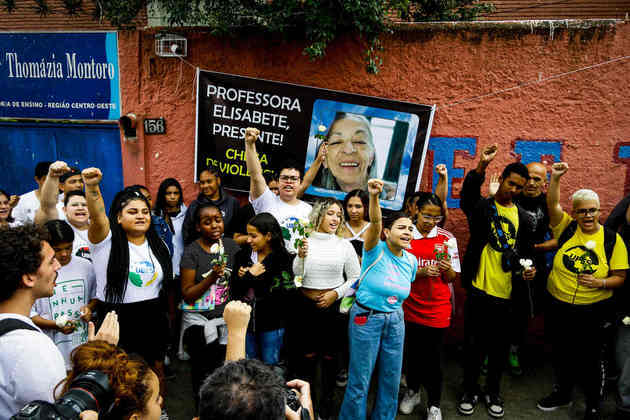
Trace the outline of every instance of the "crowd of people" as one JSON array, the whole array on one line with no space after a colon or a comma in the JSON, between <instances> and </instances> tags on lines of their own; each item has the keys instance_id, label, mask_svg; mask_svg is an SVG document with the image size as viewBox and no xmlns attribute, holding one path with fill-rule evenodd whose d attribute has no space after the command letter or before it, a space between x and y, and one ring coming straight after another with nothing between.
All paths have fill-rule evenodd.
<instances>
[{"instance_id":1,"label":"crowd of people","mask_svg":"<svg viewBox=\"0 0 630 420\"><path fill-rule=\"evenodd\" d=\"M265 176L255 148L260 131L248 127L244 141L250 183L249 202L243 206L223 189L220 170L211 166L200 171L199 196L186 207L180 183L168 177L159 186L155 200L144 185L129 186L116 194L107 210L99 187L106 176L97 168L74 169L63 162L40 162L34 171L38 189L19 197L0 189L0 418L9 418L31 400L55 401L81 373L97 370L107 374L115 398L107 418L167 419L165 407L167 366L173 356L190 362L194 403L200 419L265 418L362 420L368 417L367 399L372 377L376 373L376 396L370 419L392 420L398 411L409 415L421 402L424 387L428 420L442 420L442 343L455 311L454 284L459 277L466 292L464 311L465 334L463 384L456 408L461 415L472 415L481 400L492 418L505 416L500 386L504 370L520 371L519 358L530 320L544 313L546 334L553 348L554 388L536 404L542 412L571 405L574 385L582 384L586 399L585 420L599 419L606 370L619 370L617 416L630 419L630 320L624 282L629 265L626 245L630 239L630 197L621 201L604 224L600 224L600 201L595 191L583 189L573 192L569 212L561 208L560 180L568 170L568 163L553 163L550 174L543 163L512 163L490 178L486 197L482 193L486 171L498 152L496 144L483 148L477 167L466 174L461 193L461 207L468 221L470 238L461 264L456 237L444 227L448 215L446 166L436 165L439 182L435 192L415 192L407 198L402 212L383 212L379 204L387 185L372 175L363 188L348 190L344 201L320 197L310 204L300 199L326 158L328 143L319 148L316 163L306 175L297 163L285 160L274 177ZM332 397L336 386L346 386L340 408ZM484 389L479 386L480 373L487 372ZM97 413L85 411L81 418L99 418ZM399 405L400 383L405 384Z\"/></svg>"}]
</instances>

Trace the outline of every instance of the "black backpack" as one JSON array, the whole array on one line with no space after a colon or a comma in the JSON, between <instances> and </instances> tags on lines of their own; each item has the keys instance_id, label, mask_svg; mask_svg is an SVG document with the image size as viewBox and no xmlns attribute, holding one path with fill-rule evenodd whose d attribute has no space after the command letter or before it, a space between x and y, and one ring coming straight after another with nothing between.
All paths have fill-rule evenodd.
<instances>
[{"instance_id":1,"label":"black backpack","mask_svg":"<svg viewBox=\"0 0 630 420\"><path fill-rule=\"evenodd\" d=\"M616 241L616 232L606 226L602 225L604 229L604 246L605 254L608 263L610 262ZM576 221L571 221L567 227L562 233L558 239L558 244L557 253L561 249L562 245L568 241L576 232L578 226Z\"/></svg>"},{"instance_id":2,"label":"black backpack","mask_svg":"<svg viewBox=\"0 0 630 420\"><path fill-rule=\"evenodd\" d=\"M13 318L6 319L0 320L0 337L14 330L23 329L37 331L39 332L39 330L31 325L23 321Z\"/></svg>"}]
</instances>

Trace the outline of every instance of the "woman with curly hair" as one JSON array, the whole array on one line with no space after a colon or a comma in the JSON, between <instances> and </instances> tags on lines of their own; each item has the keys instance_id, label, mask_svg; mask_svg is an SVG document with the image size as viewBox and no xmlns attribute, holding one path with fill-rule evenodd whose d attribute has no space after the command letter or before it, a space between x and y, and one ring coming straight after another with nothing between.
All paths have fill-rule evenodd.
<instances>
[{"instance_id":1,"label":"woman with curly hair","mask_svg":"<svg viewBox=\"0 0 630 420\"><path fill-rule=\"evenodd\" d=\"M128 356L122 349L102 341L92 341L77 348L73 351L71 356L73 368L65 379L56 388L57 397L66 393L69 389L70 384L80 375L89 371L100 371L107 375L113 396L113 403L109 409L107 418L114 420L160 420L162 400L158 377L148 365L141 359Z\"/></svg>"},{"instance_id":2,"label":"woman with curly hair","mask_svg":"<svg viewBox=\"0 0 630 420\"><path fill-rule=\"evenodd\" d=\"M317 200L309 217L314 230L298 250L298 254L293 263L294 274L303 277L302 286L298 295L296 305L301 310L300 327L295 329L296 333L301 332L300 337L295 341L300 343L302 359L300 364L302 371L300 376L313 383L318 359L322 358L322 390L326 390L327 395L320 395L319 415L322 419L332 417L332 402L342 343L345 339L344 317L339 313L339 303L345 292L359 276L360 270L358 258L351 243L343 238L344 222L342 203L332 197Z\"/></svg>"}]
</instances>

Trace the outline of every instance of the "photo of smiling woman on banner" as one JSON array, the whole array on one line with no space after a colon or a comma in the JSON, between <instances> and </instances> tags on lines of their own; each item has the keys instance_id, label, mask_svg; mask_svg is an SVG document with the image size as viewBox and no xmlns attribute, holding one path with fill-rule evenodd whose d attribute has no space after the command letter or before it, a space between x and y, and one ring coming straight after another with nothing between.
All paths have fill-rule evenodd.
<instances>
[{"instance_id":1,"label":"photo of smiling woman on banner","mask_svg":"<svg viewBox=\"0 0 630 420\"><path fill-rule=\"evenodd\" d=\"M418 126L418 119L416 115L389 110L324 100L316 100L313 111L306 164L308 168L322 148L326 148L325 158L315 177L313 182L307 193L320 196L332 196L342 200L347 192L357 189L366 190L368 178L380 178L384 180L383 192L380 197L384 207L394 209L400 208L405 189Z\"/></svg>"},{"instance_id":2,"label":"photo of smiling woman on banner","mask_svg":"<svg viewBox=\"0 0 630 420\"><path fill-rule=\"evenodd\" d=\"M350 113L338 113L329 129L324 142L320 144L318 150L326 144L327 150L326 158L313 184L325 188L347 192L357 189L365 189L368 179L377 177L378 172L375 157L375 148L370 123L364 116Z\"/></svg>"}]
</instances>

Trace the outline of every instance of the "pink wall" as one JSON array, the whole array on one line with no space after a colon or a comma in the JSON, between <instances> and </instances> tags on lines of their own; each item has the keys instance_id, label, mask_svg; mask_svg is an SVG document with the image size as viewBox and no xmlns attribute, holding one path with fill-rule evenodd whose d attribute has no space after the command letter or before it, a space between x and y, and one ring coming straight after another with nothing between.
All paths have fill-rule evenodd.
<instances>
[{"instance_id":1,"label":"pink wall","mask_svg":"<svg viewBox=\"0 0 630 420\"><path fill-rule=\"evenodd\" d=\"M448 107L447 104L598 63L624 55L630 50L630 25L620 23L605 28L570 31L555 30L552 37L548 28L530 33L529 27L496 26L489 30L455 30L446 25L442 31L426 25L399 32L384 40L384 66L378 75L369 75L364 71L363 45L352 37L332 44L323 60L312 63L302 55L303 43L254 37L247 39L217 39L198 31L187 31L189 54L186 60L204 69L426 104L438 104L422 184L425 190L433 183L431 164L435 159L445 161L454 177L449 201L456 208L462 175L475 166L478 151L486 145L497 141L501 153L488 170L500 171L504 165L521 157L523 161L544 159L550 163L561 159L569 162L572 171L563 180L563 204L567 204L569 192L579 188L591 188L600 193L604 217L630 187L630 96L627 89L630 82L630 61L622 61L476 101ZM194 69L177 59L156 57L153 50L154 32L120 32L119 39L123 111L136 113L141 118L165 117L168 134L161 136L143 136L140 126L137 145L122 144L125 184L146 183L155 194L162 179L173 175L183 184L187 202L198 193L193 183L195 122ZM455 208L446 228L455 232L462 249L467 239L467 227L462 212Z\"/></svg>"}]
</instances>

